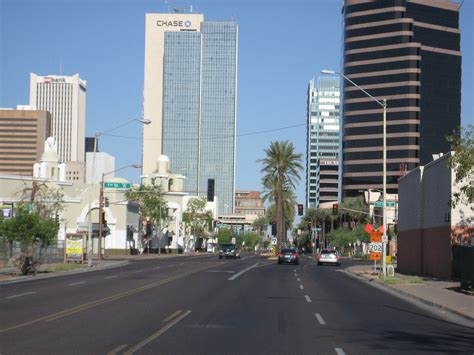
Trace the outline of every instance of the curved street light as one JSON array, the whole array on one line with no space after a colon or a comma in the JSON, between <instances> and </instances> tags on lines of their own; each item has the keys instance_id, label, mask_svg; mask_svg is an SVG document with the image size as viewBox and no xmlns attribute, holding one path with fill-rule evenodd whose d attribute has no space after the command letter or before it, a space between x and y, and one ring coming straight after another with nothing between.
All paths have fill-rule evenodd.
<instances>
[{"instance_id":1,"label":"curved street light","mask_svg":"<svg viewBox=\"0 0 474 355\"><path fill-rule=\"evenodd\" d=\"M386 178L387 174L386 169L386 156L387 152L386 137L386 119L387 103L385 98L381 101L373 96L342 73L333 70L325 69L321 70L321 74L327 74L338 75L346 80L363 92L369 97L383 108L383 224L382 255L382 262L383 276L386 277L386 244L388 240L387 236L386 211Z\"/></svg>"},{"instance_id":2,"label":"curved street light","mask_svg":"<svg viewBox=\"0 0 474 355\"><path fill-rule=\"evenodd\" d=\"M102 135L106 134L110 132L126 125L134 121L137 121L144 125L148 125L152 123L151 119L147 119L142 117L140 118L134 118L124 122L118 125L103 132L96 131L95 134L92 162L92 168L91 170L93 174L95 170L95 161L97 150L97 146L98 138ZM88 231L88 235L89 241L92 241L92 225L91 218L92 200L91 196L92 192L92 189L90 189L89 198ZM98 259L101 260L101 250L99 247L98 255ZM91 266L91 258L89 255L89 266ZM94 184L94 180L92 177L92 185ZM99 229L101 228L101 224L99 224ZM98 242L101 243L100 237ZM88 253L92 253L92 249ZM99 220L101 217L100 213ZM102 190L102 184L101 187Z\"/></svg>"}]
</instances>

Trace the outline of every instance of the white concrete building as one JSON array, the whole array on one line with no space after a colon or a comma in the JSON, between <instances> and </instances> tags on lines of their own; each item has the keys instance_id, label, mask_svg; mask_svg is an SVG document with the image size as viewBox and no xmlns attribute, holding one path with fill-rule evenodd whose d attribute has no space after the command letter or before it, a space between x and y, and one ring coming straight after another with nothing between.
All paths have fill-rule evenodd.
<instances>
[{"instance_id":1,"label":"white concrete building","mask_svg":"<svg viewBox=\"0 0 474 355\"><path fill-rule=\"evenodd\" d=\"M51 133L57 143L59 158L61 162L76 161L83 162L85 153L85 123L86 95L87 85L85 80L80 79L79 74L72 76L59 76L55 75L43 76L39 76L34 73L30 73L30 106L34 107L38 110L44 110L50 112L51 116Z\"/></svg>"},{"instance_id":2,"label":"white concrete building","mask_svg":"<svg viewBox=\"0 0 474 355\"><path fill-rule=\"evenodd\" d=\"M90 152L86 152L86 183L91 184L100 182L102 178L102 173L107 174L107 179L114 178L115 162L115 157L107 153L103 152L95 152L97 153Z\"/></svg>"}]
</instances>

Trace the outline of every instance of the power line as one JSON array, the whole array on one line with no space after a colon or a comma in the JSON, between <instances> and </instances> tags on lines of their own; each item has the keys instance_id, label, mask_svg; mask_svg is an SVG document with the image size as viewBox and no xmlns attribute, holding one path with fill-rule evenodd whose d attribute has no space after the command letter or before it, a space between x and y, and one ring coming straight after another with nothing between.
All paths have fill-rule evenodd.
<instances>
[{"instance_id":1,"label":"power line","mask_svg":"<svg viewBox=\"0 0 474 355\"><path fill-rule=\"evenodd\" d=\"M150 138L146 139L141 137L128 136L112 134L102 133L102 135L107 136L119 138L139 140L158 141L168 140L171 141L192 141L197 140L200 138L185 138L187 137L179 138L170 138L166 139L158 138ZM252 132L248 133L236 134L236 137L243 137L256 135L269 133L279 131L285 130L302 126L306 126L306 123L299 124L293 125L272 129ZM233 135L222 135L218 136L204 136L200 139L212 140L224 139L229 138L233 138Z\"/></svg>"}]
</instances>

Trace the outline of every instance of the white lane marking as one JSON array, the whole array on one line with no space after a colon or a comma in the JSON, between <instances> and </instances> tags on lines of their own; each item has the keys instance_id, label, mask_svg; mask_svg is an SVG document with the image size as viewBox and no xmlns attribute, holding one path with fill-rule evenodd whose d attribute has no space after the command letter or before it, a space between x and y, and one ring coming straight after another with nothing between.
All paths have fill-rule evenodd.
<instances>
[{"instance_id":1,"label":"white lane marking","mask_svg":"<svg viewBox=\"0 0 474 355\"><path fill-rule=\"evenodd\" d=\"M154 267L153 270L157 270L161 268L159 265L158 267Z\"/></svg>"},{"instance_id":2,"label":"white lane marking","mask_svg":"<svg viewBox=\"0 0 474 355\"><path fill-rule=\"evenodd\" d=\"M124 344L122 345L121 345L107 353L107 355L115 355L117 354L122 350L128 346L128 344Z\"/></svg>"},{"instance_id":3,"label":"white lane marking","mask_svg":"<svg viewBox=\"0 0 474 355\"><path fill-rule=\"evenodd\" d=\"M298 274L295 273L295 275L294 273L295 277L298 277Z\"/></svg>"},{"instance_id":4,"label":"white lane marking","mask_svg":"<svg viewBox=\"0 0 474 355\"><path fill-rule=\"evenodd\" d=\"M181 310L177 310L177 311L173 313L163 320L162 322L165 323L169 321L175 317L183 311Z\"/></svg>"},{"instance_id":5,"label":"white lane marking","mask_svg":"<svg viewBox=\"0 0 474 355\"><path fill-rule=\"evenodd\" d=\"M292 270L296 273L296 269Z\"/></svg>"},{"instance_id":6,"label":"white lane marking","mask_svg":"<svg viewBox=\"0 0 474 355\"><path fill-rule=\"evenodd\" d=\"M311 303L311 300L309 296L307 295L305 295L305 298L308 303Z\"/></svg>"},{"instance_id":7,"label":"white lane marking","mask_svg":"<svg viewBox=\"0 0 474 355\"><path fill-rule=\"evenodd\" d=\"M336 354L339 355L345 355L345 352L340 348L335 348Z\"/></svg>"},{"instance_id":8,"label":"white lane marking","mask_svg":"<svg viewBox=\"0 0 474 355\"><path fill-rule=\"evenodd\" d=\"M113 275L105 277L105 279L109 279L116 278L119 276L117 275Z\"/></svg>"},{"instance_id":9,"label":"white lane marking","mask_svg":"<svg viewBox=\"0 0 474 355\"><path fill-rule=\"evenodd\" d=\"M301 283L299 286L302 291L304 288L304 287Z\"/></svg>"},{"instance_id":10,"label":"white lane marking","mask_svg":"<svg viewBox=\"0 0 474 355\"><path fill-rule=\"evenodd\" d=\"M70 286L74 286L83 284L87 283L85 281L81 281L81 282L74 283L67 285Z\"/></svg>"},{"instance_id":11,"label":"white lane marking","mask_svg":"<svg viewBox=\"0 0 474 355\"><path fill-rule=\"evenodd\" d=\"M300 282L301 281L300 278L296 278L298 279L296 280Z\"/></svg>"},{"instance_id":12,"label":"white lane marking","mask_svg":"<svg viewBox=\"0 0 474 355\"><path fill-rule=\"evenodd\" d=\"M209 270L205 272L212 273L234 273L234 271L230 270Z\"/></svg>"},{"instance_id":13,"label":"white lane marking","mask_svg":"<svg viewBox=\"0 0 474 355\"><path fill-rule=\"evenodd\" d=\"M247 268L242 270L229 278L229 279L227 280L232 281L236 279L244 273L258 266L258 263L255 263L255 264Z\"/></svg>"},{"instance_id":14,"label":"white lane marking","mask_svg":"<svg viewBox=\"0 0 474 355\"><path fill-rule=\"evenodd\" d=\"M5 298L9 299L16 298L16 297L20 297L28 295L34 294L37 292L29 292L21 294L13 295Z\"/></svg>"},{"instance_id":15,"label":"white lane marking","mask_svg":"<svg viewBox=\"0 0 474 355\"><path fill-rule=\"evenodd\" d=\"M326 324L322 317L319 313L315 313L315 315L318 321L321 325L325 325Z\"/></svg>"}]
</instances>

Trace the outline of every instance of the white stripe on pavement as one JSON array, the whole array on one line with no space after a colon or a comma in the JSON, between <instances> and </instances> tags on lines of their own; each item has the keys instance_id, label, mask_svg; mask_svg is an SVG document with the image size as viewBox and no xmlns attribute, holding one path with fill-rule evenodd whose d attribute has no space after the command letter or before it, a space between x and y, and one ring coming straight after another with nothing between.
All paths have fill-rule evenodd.
<instances>
[{"instance_id":1,"label":"white stripe on pavement","mask_svg":"<svg viewBox=\"0 0 474 355\"><path fill-rule=\"evenodd\" d=\"M311 300L309 296L307 295L305 295L305 298L308 303L311 303Z\"/></svg>"},{"instance_id":2,"label":"white stripe on pavement","mask_svg":"<svg viewBox=\"0 0 474 355\"><path fill-rule=\"evenodd\" d=\"M113 275L105 277L105 279L110 279L118 277L118 275Z\"/></svg>"},{"instance_id":3,"label":"white stripe on pavement","mask_svg":"<svg viewBox=\"0 0 474 355\"><path fill-rule=\"evenodd\" d=\"M229 278L229 279L227 280L232 281L236 279L244 273L258 266L258 263L255 263L255 264L243 270L242 270Z\"/></svg>"},{"instance_id":4,"label":"white stripe on pavement","mask_svg":"<svg viewBox=\"0 0 474 355\"><path fill-rule=\"evenodd\" d=\"M300 282L301 281L300 278L296 278L298 279L296 280Z\"/></svg>"},{"instance_id":5,"label":"white stripe on pavement","mask_svg":"<svg viewBox=\"0 0 474 355\"><path fill-rule=\"evenodd\" d=\"M339 355L345 355L345 352L340 348L335 348L336 354Z\"/></svg>"},{"instance_id":6,"label":"white stripe on pavement","mask_svg":"<svg viewBox=\"0 0 474 355\"><path fill-rule=\"evenodd\" d=\"M157 270L160 269L160 266L156 267L154 267L153 270Z\"/></svg>"},{"instance_id":7,"label":"white stripe on pavement","mask_svg":"<svg viewBox=\"0 0 474 355\"><path fill-rule=\"evenodd\" d=\"M169 321L175 317L183 311L181 310L177 310L177 311L173 313L163 320L162 322L165 323Z\"/></svg>"},{"instance_id":8,"label":"white stripe on pavement","mask_svg":"<svg viewBox=\"0 0 474 355\"><path fill-rule=\"evenodd\" d=\"M319 313L315 313L315 315L318 321L321 325L325 325L326 324L322 317Z\"/></svg>"},{"instance_id":9,"label":"white stripe on pavement","mask_svg":"<svg viewBox=\"0 0 474 355\"><path fill-rule=\"evenodd\" d=\"M302 291L304 288L304 287L301 283L299 286Z\"/></svg>"},{"instance_id":10,"label":"white stripe on pavement","mask_svg":"<svg viewBox=\"0 0 474 355\"><path fill-rule=\"evenodd\" d=\"M34 294L37 292L29 292L21 294L13 295L5 298L9 299L16 298L16 297L20 297L28 295Z\"/></svg>"},{"instance_id":11,"label":"white stripe on pavement","mask_svg":"<svg viewBox=\"0 0 474 355\"><path fill-rule=\"evenodd\" d=\"M87 283L85 281L81 281L81 282L74 283L67 285L70 286L74 286L83 284Z\"/></svg>"}]
</instances>

